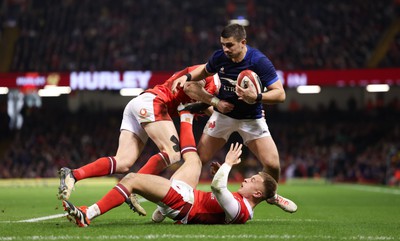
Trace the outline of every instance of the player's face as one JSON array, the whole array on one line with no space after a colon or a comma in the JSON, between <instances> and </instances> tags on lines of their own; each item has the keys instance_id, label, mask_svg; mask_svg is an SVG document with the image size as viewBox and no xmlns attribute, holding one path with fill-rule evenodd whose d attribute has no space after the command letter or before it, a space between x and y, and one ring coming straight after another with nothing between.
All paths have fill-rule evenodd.
<instances>
[{"instance_id":1,"label":"player's face","mask_svg":"<svg viewBox=\"0 0 400 241\"><path fill-rule=\"evenodd\" d=\"M245 40L240 41L236 41L233 37L226 38L222 38L221 36L220 40L222 47L222 48L224 52L227 57L234 60L234 59L239 58L244 50L245 44Z\"/></svg>"},{"instance_id":2,"label":"player's face","mask_svg":"<svg viewBox=\"0 0 400 241\"><path fill-rule=\"evenodd\" d=\"M255 192L260 191L262 192L264 186L263 185L263 179L260 175L256 174L258 175L253 175L252 177L244 179L244 180L241 184L240 188L239 188L238 192L245 197L248 197L254 194Z\"/></svg>"}]
</instances>

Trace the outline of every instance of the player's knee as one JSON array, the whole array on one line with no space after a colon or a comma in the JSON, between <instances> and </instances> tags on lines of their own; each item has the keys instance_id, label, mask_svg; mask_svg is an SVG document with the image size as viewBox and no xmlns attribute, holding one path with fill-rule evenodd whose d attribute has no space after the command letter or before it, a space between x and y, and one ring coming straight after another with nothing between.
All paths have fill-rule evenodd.
<instances>
[{"instance_id":1,"label":"player's knee","mask_svg":"<svg viewBox=\"0 0 400 241\"><path fill-rule=\"evenodd\" d=\"M202 151L203 152L199 152L199 155L200 159L203 164L208 163L212 158L213 157L206 152Z\"/></svg>"},{"instance_id":2,"label":"player's knee","mask_svg":"<svg viewBox=\"0 0 400 241\"><path fill-rule=\"evenodd\" d=\"M129 171L131 166L133 165L127 162L122 162L118 163L117 161L117 167L116 172L119 173L125 173Z\"/></svg>"},{"instance_id":3,"label":"player's knee","mask_svg":"<svg viewBox=\"0 0 400 241\"><path fill-rule=\"evenodd\" d=\"M270 170L272 172L278 172L280 171L280 167L279 163L274 163L268 162L266 163L262 163L264 167L265 170Z\"/></svg>"},{"instance_id":4,"label":"player's knee","mask_svg":"<svg viewBox=\"0 0 400 241\"><path fill-rule=\"evenodd\" d=\"M131 172L127 174L123 179L123 180L127 179L125 180L133 180L136 176L138 174Z\"/></svg>"},{"instance_id":5,"label":"player's knee","mask_svg":"<svg viewBox=\"0 0 400 241\"><path fill-rule=\"evenodd\" d=\"M129 187L131 187L134 182L135 178L137 174L132 172L124 176L124 178L119 182L123 185L128 188Z\"/></svg>"},{"instance_id":6,"label":"player's knee","mask_svg":"<svg viewBox=\"0 0 400 241\"><path fill-rule=\"evenodd\" d=\"M135 161L136 160L134 160L130 158L124 158L119 156L115 156L116 164L116 173L124 173L128 172L133 165Z\"/></svg>"},{"instance_id":7,"label":"player's knee","mask_svg":"<svg viewBox=\"0 0 400 241\"><path fill-rule=\"evenodd\" d=\"M280 170L280 163L278 162L268 162L266 166L271 169L274 170Z\"/></svg>"},{"instance_id":8,"label":"player's knee","mask_svg":"<svg viewBox=\"0 0 400 241\"><path fill-rule=\"evenodd\" d=\"M263 166L267 167L271 169L280 169L280 167L279 154L277 153L275 154L270 154L266 156L260 160L262 162Z\"/></svg>"}]
</instances>

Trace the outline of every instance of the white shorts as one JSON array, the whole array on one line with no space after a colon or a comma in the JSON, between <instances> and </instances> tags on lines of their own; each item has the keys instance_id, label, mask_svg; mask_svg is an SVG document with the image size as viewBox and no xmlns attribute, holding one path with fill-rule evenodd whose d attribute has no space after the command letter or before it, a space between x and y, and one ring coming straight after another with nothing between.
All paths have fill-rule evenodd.
<instances>
[{"instance_id":1,"label":"white shorts","mask_svg":"<svg viewBox=\"0 0 400 241\"><path fill-rule=\"evenodd\" d=\"M187 223L189 214L192 206L194 202L194 189L188 184L180 180L172 179L172 181L170 189L166 196L161 201L157 203L159 211L164 215L174 220L177 220L185 224ZM189 207L189 208L185 210L185 207Z\"/></svg>"},{"instance_id":2,"label":"white shorts","mask_svg":"<svg viewBox=\"0 0 400 241\"><path fill-rule=\"evenodd\" d=\"M125 129L134 133L145 143L147 142L148 138L147 134L141 125L142 123L146 123L160 121L172 121L172 120L168 112L167 106L164 100L152 93L143 93L130 101L126 106L124 110L123 117L120 129L121 130Z\"/></svg>"},{"instance_id":3,"label":"white shorts","mask_svg":"<svg viewBox=\"0 0 400 241\"><path fill-rule=\"evenodd\" d=\"M213 137L226 139L226 142L234 131L238 132L242 138L245 145L250 141L264 137L271 136L268 126L264 118L256 119L234 119L218 112L214 111L204 128L203 133Z\"/></svg>"},{"instance_id":4,"label":"white shorts","mask_svg":"<svg viewBox=\"0 0 400 241\"><path fill-rule=\"evenodd\" d=\"M127 130L135 134L141 139L143 143L146 143L148 139L148 136L144 129L140 123L154 121L154 112L152 112L153 108L153 100L155 97L155 95L150 93L144 93L132 99L125 107L123 114L123 118L121 124L120 130Z\"/></svg>"}]
</instances>

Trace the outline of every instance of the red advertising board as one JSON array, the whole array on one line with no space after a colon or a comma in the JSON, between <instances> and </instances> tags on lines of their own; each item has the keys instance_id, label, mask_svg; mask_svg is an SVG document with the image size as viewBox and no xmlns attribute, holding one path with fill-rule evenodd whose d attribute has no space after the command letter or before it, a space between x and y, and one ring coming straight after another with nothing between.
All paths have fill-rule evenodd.
<instances>
[{"instance_id":1,"label":"red advertising board","mask_svg":"<svg viewBox=\"0 0 400 241\"><path fill-rule=\"evenodd\" d=\"M171 72L133 71L126 71L122 72L116 71L97 71L97 72L45 73L30 72L24 73L0 73L0 87L19 88L27 86L33 86L40 88L47 85L70 86L72 90L117 90L123 88L141 88L145 89L164 82L168 78L174 73ZM325 70L303 71L277 71L281 79L286 87L291 88L301 85L314 85L338 87L349 86L365 86L369 84L387 84L400 86L400 68L393 68L389 69L367 69L345 70Z\"/></svg>"}]
</instances>

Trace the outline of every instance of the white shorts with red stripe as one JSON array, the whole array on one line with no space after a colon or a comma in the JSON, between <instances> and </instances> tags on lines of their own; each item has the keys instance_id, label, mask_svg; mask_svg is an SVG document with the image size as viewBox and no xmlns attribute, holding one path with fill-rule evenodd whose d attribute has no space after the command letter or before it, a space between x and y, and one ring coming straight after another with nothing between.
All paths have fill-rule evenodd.
<instances>
[{"instance_id":1,"label":"white shorts with red stripe","mask_svg":"<svg viewBox=\"0 0 400 241\"><path fill-rule=\"evenodd\" d=\"M186 224L188 220L188 216L194 202L194 191L192 187L183 181L172 179L172 183L170 189L167 194L163 199L163 200L157 203L162 214L174 220L180 221L181 224Z\"/></svg>"},{"instance_id":2,"label":"white shorts with red stripe","mask_svg":"<svg viewBox=\"0 0 400 241\"><path fill-rule=\"evenodd\" d=\"M155 95L151 93L143 93L130 101L126 106L123 113L123 117L121 125L120 130L127 130L135 133L145 144L149 138L147 134L141 125L141 123L145 123L154 122L160 120L168 120L172 121L166 110L167 107L163 101Z\"/></svg>"}]
</instances>

